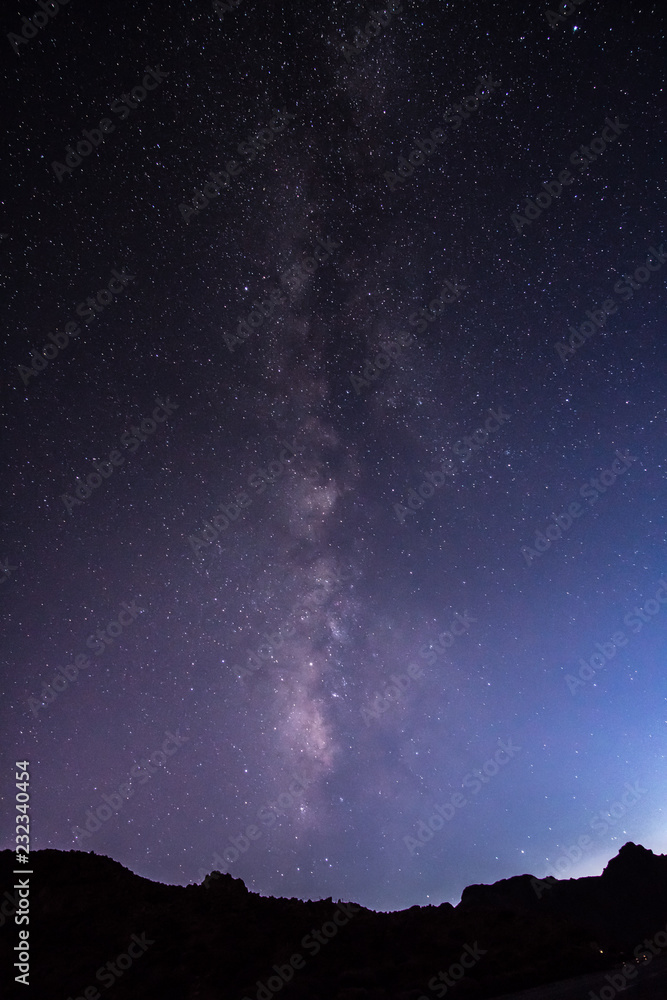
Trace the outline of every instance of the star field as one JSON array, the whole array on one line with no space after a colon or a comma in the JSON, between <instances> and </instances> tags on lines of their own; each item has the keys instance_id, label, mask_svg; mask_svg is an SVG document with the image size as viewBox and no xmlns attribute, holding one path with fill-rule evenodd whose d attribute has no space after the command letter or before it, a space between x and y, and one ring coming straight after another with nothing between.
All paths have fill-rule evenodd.
<instances>
[{"instance_id":1,"label":"star field","mask_svg":"<svg viewBox=\"0 0 667 1000\"><path fill-rule=\"evenodd\" d=\"M585 4L554 25L540 6L406 1L367 37L368 8L356 2L284 8L237 5L117 5L94 12L64 6L36 36L6 50L5 191L2 202L5 465L1 543L3 783L13 784L13 760L31 761L31 848L94 850L151 879L187 885L223 867L262 895L347 899L385 910L458 899L464 886L521 874L596 875L627 839L666 853L665 797L667 586L665 519L665 274L663 92L657 5ZM591 849L564 869L553 866L587 832ZM6 31L21 33L21 14L11 14Z\"/></svg>"}]
</instances>

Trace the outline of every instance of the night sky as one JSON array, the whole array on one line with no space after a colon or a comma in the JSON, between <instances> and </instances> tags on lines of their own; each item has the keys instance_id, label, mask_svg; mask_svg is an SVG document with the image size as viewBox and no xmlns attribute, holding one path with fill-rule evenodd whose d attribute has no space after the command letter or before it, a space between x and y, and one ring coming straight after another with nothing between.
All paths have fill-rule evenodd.
<instances>
[{"instance_id":1,"label":"night sky","mask_svg":"<svg viewBox=\"0 0 667 1000\"><path fill-rule=\"evenodd\" d=\"M263 895L350 899L377 910L458 900L464 886L526 873L575 877L597 873L628 839L666 853L667 568L665 528L665 367L664 52L659 4L590 0L547 18L548 4L402 1L384 10L350 2L313 5L193 2L65 6L35 30L32 3L5 11L2 233L4 472L1 513L3 795L14 796L14 760L30 760L31 848L94 850L153 880L185 885L224 869ZM0 847L14 847L13 812L5 808Z\"/></svg>"}]
</instances>

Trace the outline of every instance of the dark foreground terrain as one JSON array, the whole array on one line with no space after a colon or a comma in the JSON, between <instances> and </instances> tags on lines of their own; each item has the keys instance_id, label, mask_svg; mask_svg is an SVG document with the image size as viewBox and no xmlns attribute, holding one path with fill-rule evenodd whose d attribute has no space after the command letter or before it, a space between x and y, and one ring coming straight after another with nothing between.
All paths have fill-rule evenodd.
<instances>
[{"instance_id":1,"label":"dark foreground terrain","mask_svg":"<svg viewBox=\"0 0 667 1000\"><path fill-rule=\"evenodd\" d=\"M107 857L81 852L40 851L31 855L28 904L18 902L13 853L0 853L0 948L3 972L2 996L20 996L45 1000L98 1000L112 990L111 999L268 1000L279 994L287 1000L427 1000L446 996L472 1000L502 996L508 1000L610 1000L618 994L633 1000L667 1000L667 856L657 856L642 847L627 843L599 877L541 882L526 874L490 885L469 885L456 908L447 903L392 913L377 913L349 903L266 898L248 892L241 880L218 873L198 886L166 886L138 877ZM30 974L28 987L14 981L19 929L29 927ZM29 924L15 924L15 908L28 912Z\"/></svg>"},{"instance_id":2,"label":"dark foreground terrain","mask_svg":"<svg viewBox=\"0 0 667 1000\"><path fill-rule=\"evenodd\" d=\"M636 975L628 977L624 974L624 966L619 966L602 974L589 974L527 990L504 995L496 1000L585 1000L592 1000L591 993L596 997L609 998L616 995L632 1000L667 1000L667 956L659 955L651 964L640 963L635 966ZM618 975L626 979L625 985L621 985Z\"/></svg>"}]
</instances>

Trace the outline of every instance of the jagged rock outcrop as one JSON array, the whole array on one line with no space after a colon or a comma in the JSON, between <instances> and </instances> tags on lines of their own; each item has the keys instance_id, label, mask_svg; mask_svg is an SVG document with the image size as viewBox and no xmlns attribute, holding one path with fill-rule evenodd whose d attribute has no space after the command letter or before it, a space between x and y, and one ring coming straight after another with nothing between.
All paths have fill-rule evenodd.
<instances>
[{"instance_id":1,"label":"jagged rock outcrop","mask_svg":"<svg viewBox=\"0 0 667 1000\"><path fill-rule=\"evenodd\" d=\"M610 967L633 954L633 949L667 925L667 858L627 843L598 878L541 881L527 875L465 888L459 905L416 907L393 913L376 913L353 904L266 898L249 892L241 880L220 874L201 885L167 886L136 876L109 858L81 852L39 851L31 855L30 936L31 964L30 991L11 982L5 996L98 1000L113 985L115 1000L125 998L203 1000L269 1000L278 993L287 1000L415 1000L446 995L474 1000ZM3 970L12 969L18 928L14 927L14 854L0 852L0 920L4 925L0 940Z\"/></svg>"}]
</instances>

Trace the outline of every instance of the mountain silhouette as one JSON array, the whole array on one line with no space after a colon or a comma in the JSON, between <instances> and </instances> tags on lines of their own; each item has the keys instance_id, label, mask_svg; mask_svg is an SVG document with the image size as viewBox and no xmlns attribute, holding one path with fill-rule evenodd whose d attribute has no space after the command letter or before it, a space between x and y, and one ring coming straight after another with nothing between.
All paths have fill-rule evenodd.
<instances>
[{"instance_id":1,"label":"mountain silhouette","mask_svg":"<svg viewBox=\"0 0 667 1000\"><path fill-rule=\"evenodd\" d=\"M113 999L268 1000L279 994L287 1000L425 1000L447 995L462 1000L479 1000L591 973L603 984L616 981L599 977L626 961L635 963L648 948L653 976L662 968L659 993L648 993L633 981L630 996L667 997L667 857L628 842L597 877L541 880L525 874L487 885L468 885L457 907L447 903L381 914L351 903L262 897L228 874L213 873L200 885L168 886L137 876L107 857L76 851L40 850L30 855L30 876L16 875L14 852L0 851L0 945L4 971L14 968L20 927L29 929L29 990L9 972L3 995L52 1000L98 1000L113 988ZM19 901L17 881L29 879L29 911ZM15 925L15 910L29 913L29 924ZM617 992L609 984L600 996L609 998ZM588 997L588 990L570 995Z\"/></svg>"}]
</instances>

